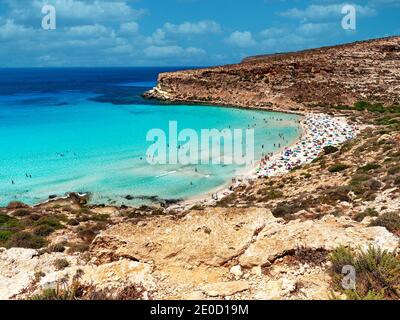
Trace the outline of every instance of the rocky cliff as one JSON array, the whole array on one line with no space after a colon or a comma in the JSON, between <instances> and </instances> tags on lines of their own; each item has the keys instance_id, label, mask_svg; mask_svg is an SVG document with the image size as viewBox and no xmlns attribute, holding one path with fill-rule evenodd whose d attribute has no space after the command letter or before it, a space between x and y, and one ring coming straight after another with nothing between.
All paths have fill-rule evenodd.
<instances>
[{"instance_id":1,"label":"rocky cliff","mask_svg":"<svg viewBox=\"0 0 400 320\"><path fill-rule=\"evenodd\" d=\"M158 81L158 86L146 94L146 97L175 102L191 102L272 109L296 110L317 104L332 105L346 105L362 100L392 104L400 102L400 36L393 37L291 53L251 57L238 64L218 67L160 74Z\"/></svg>"}]
</instances>

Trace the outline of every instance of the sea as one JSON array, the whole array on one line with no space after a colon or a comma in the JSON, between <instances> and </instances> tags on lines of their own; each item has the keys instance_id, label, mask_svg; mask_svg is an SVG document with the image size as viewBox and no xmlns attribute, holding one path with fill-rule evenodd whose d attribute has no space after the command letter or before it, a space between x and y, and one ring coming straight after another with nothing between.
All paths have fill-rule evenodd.
<instances>
[{"instance_id":1,"label":"sea","mask_svg":"<svg viewBox=\"0 0 400 320\"><path fill-rule=\"evenodd\" d=\"M254 129L254 159L258 160L267 153L274 152L296 141L301 133L298 115L214 106L198 105L170 104L142 98L141 94L155 86L159 73L190 68L155 68L68 68L0 69L0 206L5 206L12 201L20 201L32 205L39 203L55 196L63 196L70 192L90 193L90 203L110 205L148 205L157 202L185 200L211 192L254 167L255 163L238 164L216 163L150 163L147 153L151 144L146 138L150 130L160 129L168 135L170 122L176 122L178 130L191 129L201 135L202 130L215 129L219 130Z\"/></svg>"}]
</instances>

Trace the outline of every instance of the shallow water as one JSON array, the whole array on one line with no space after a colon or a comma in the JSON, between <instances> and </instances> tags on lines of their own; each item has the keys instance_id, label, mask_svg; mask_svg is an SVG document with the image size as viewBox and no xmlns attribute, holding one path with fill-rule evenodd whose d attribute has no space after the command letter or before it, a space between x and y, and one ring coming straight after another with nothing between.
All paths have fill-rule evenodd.
<instances>
[{"instance_id":1,"label":"shallow water","mask_svg":"<svg viewBox=\"0 0 400 320\"><path fill-rule=\"evenodd\" d=\"M160 128L167 132L169 121L178 121L178 131L189 127L199 133L201 129L249 128L255 127L255 159L260 159L263 153L278 150L278 144L292 143L300 133L297 116L284 114L219 107L175 105L164 105L141 99L140 94L155 80L158 72L167 70L151 68L112 69L34 70L0 70L0 205L6 205L9 201L17 200L32 204L45 200L50 194L62 195L71 191L92 193L92 201L96 203L123 204L135 204L146 203L151 199L183 199L207 192L227 182L245 168L237 165L150 165L146 160L146 151L150 144L145 138L149 129ZM127 195L133 196L133 200L126 200ZM279 138L280 133L284 135L285 139Z\"/></svg>"}]
</instances>

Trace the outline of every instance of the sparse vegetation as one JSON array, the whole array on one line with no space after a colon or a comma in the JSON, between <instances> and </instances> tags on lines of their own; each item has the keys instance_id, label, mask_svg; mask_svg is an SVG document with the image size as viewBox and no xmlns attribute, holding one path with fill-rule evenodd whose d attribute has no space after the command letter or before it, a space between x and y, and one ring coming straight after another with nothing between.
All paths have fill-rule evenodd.
<instances>
[{"instance_id":1,"label":"sparse vegetation","mask_svg":"<svg viewBox=\"0 0 400 320\"><path fill-rule=\"evenodd\" d=\"M80 223L78 219L72 218L73 219L69 219L67 223L69 226L78 226Z\"/></svg>"},{"instance_id":2,"label":"sparse vegetation","mask_svg":"<svg viewBox=\"0 0 400 320\"><path fill-rule=\"evenodd\" d=\"M62 270L68 267L69 267L70 264L69 264L68 260L64 259L56 259L54 262L54 266L56 269L57 270Z\"/></svg>"},{"instance_id":3,"label":"sparse vegetation","mask_svg":"<svg viewBox=\"0 0 400 320\"><path fill-rule=\"evenodd\" d=\"M371 224L371 226L381 226L386 228L387 230L400 236L400 217L399 213L393 212L388 212L390 213L385 213L379 217L374 221Z\"/></svg>"},{"instance_id":4,"label":"sparse vegetation","mask_svg":"<svg viewBox=\"0 0 400 320\"><path fill-rule=\"evenodd\" d=\"M60 253L65 251L65 246L61 243L58 243L54 244L48 247L47 250L49 252L58 252Z\"/></svg>"},{"instance_id":5,"label":"sparse vegetation","mask_svg":"<svg viewBox=\"0 0 400 320\"><path fill-rule=\"evenodd\" d=\"M375 170L381 168L381 165L380 165L376 163L370 163L364 166L359 168L357 171L363 173L368 173L370 171Z\"/></svg>"},{"instance_id":6,"label":"sparse vegetation","mask_svg":"<svg viewBox=\"0 0 400 320\"><path fill-rule=\"evenodd\" d=\"M40 225L33 230L33 231L35 235L39 236L46 237L55 232L55 228L52 227L48 225Z\"/></svg>"},{"instance_id":7,"label":"sparse vegetation","mask_svg":"<svg viewBox=\"0 0 400 320\"><path fill-rule=\"evenodd\" d=\"M400 105L384 106L383 104L379 103L371 103L363 101L359 101L354 104L354 106L350 106L340 105L335 107L336 109L341 110L351 110L364 111L368 111L372 113L387 114L393 113L397 114L400 113Z\"/></svg>"},{"instance_id":8,"label":"sparse vegetation","mask_svg":"<svg viewBox=\"0 0 400 320\"><path fill-rule=\"evenodd\" d=\"M56 217L44 216L46 217L41 217L36 223L37 226L46 226L50 227L54 229L61 229L64 227Z\"/></svg>"},{"instance_id":9,"label":"sparse vegetation","mask_svg":"<svg viewBox=\"0 0 400 320\"><path fill-rule=\"evenodd\" d=\"M358 213L355 217L355 220L359 222L363 221L366 217L376 217L380 214L373 208L368 208L362 212Z\"/></svg>"},{"instance_id":10,"label":"sparse vegetation","mask_svg":"<svg viewBox=\"0 0 400 320\"><path fill-rule=\"evenodd\" d=\"M31 214L31 210L27 209L19 209L15 210L12 214L14 215L12 216L18 217L22 217L29 216Z\"/></svg>"},{"instance_id":11,"label":"sparse vegetation","mask_svg":"<svg viewBox=\"0 0 400 320\"><path fill-rule=\"evenodd\" d=\"M137 300L152 299L151 293L146 291L142 284L126 285L120 289L106 290L99 289L92 285L84 285L80 283L76 275L70 286L67 282L58 284L55 289L45 289L39 294L31 296L29 300L48 301L57 301L80 300L94 300L101 301L110 300L123 301L125 300L130 301Z\"/></svg>"},{"instance_id":12,"label":"sparse vegetation","mask_svg":"<svg viewBox=\"0 0 400 320\"><path fill-rule=\"evenodd\" d=\"M325 155L327 155L335 153L339 151L339 149L337 147L333 146L326 146L325 148L324 146L324 151Z\"/></svg>"},{"instance_id":13,"label":"sparse vegetation","mask_svg":"<svg viewBox=\"0 0 400 320\"><path fill-rule=\"evenodd\" d=\"M336 173L341 172L349 168L349 166L345 164L341 163L337 163L339 164L336 164L332 166L327 170L332 173Z\"/></svg>"},{"instance_id":14,"label":"sparse vegetation","mask_svg":"<svg viewBox=\"0 0 400 320\"><path fill-rule=\"evenodd\" d=\"M393 253L370 247L364 252L355 253L354 251L345 247L341 246L331 253L330 260L332 263L332 272L334 289L345 293L348 299L353 300L369 300L396 299L400 298L400 257ZM341 282L343 278L342 270L344 266L351 266L355 268L356 275L355 284L355 289L344 289Z\"/></svg>"},{"instance_id":15,"label":"sparse vegetation","mask_svg":"<svg viewBox=\"0 0 400 320\"><path fill-rule=\"evenodd\" d=\"M278 190L272 190L265 192L264 190L260 190L262 191L258 193L262 196L260 196L259 201L263 202L267 202L271 200L275 200L283 197L284 195L282 191Z\"/></svg>"},{"instance_id":16,"label":"sparse vegetation","mask_svg":"<svg viewBox=\"0 0 400 320\"><path fill-rule=\"evenodd\" d=\"M397 166L389 168L388 173L390 175L395 175L399 173L400 173L400 166Z\"/></svg>"},{"instance_id":17,"label":"sparse vegetation","mask_svg":"<svg viewBox=\"0 0 400 320\"><path fill-rule=\"evenodd\" d=\"M13 234L14 233L10 231L0 230L0 247L5 247L7 243L7 242L11 237Z\"/></svg>"},{"instance_id":18,"label":"sparse vegetation","mask_svg":"<svg viewBox=\"0 0 400 320\"><path fill-rule=\"evenodd\" d=\"M47 242L44 238L27 232L17 232L19 233L14 233L9 239L6 244L6 247L17 247L24 248L39 249L45 246Z\"/></svg>"},{"instance_id":19,"label":"sparse vegetation","mask_svg":"<svg viewBox=\"0 0 400 320\"><path fill-rule=\"evenodd\" d=\"M85 252L89 250L89 245L86 243L71 243L73 244L69 244L69 250L68 248L67 253L71 254L74 253L81 253Z\"/></svg>"}]
</instances>

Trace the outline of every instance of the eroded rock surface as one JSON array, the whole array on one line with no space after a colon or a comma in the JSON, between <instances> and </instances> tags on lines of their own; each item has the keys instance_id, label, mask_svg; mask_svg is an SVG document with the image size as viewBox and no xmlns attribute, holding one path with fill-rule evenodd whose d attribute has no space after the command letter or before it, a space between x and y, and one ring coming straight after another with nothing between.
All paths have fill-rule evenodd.
<instances>
[{"instance_id":1,"label":"eroded rock surface","mask_svg":"<svg viewBox=\"0 0 400 320\"><path fill-rule=\"evenodd\" d=\"M398 67L400 59L400 37L392 37L337 46L291 53L253 57L246 59L240 64L218 67L160 74L157 88L146 94L147 97L170 101L193 102L284 110L305 110L305 105L318 104L336 105L351 104L361 100L382 102L388 104L392 104L400 101L400 75Z\"/></svg>"}]
</instances>

